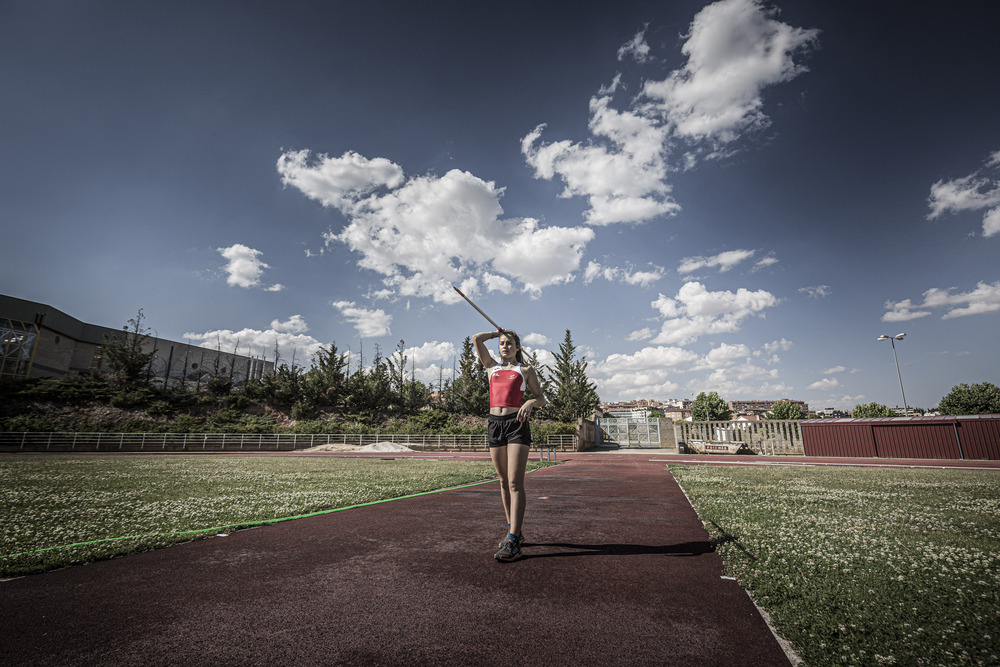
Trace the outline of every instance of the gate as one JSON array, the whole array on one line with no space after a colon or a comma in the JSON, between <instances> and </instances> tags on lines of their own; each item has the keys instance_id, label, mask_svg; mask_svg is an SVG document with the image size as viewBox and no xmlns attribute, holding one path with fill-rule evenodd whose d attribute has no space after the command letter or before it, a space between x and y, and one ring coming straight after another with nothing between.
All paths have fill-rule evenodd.
<instances>
[{"instance_id":1,"label":"gate","mask_svg":"<svg viewBox=\"0 0 1000 667\"><path fill-rule=\"evenodd\" d=\"M606 418L598 418L597 423L597 447L636 448L660 448L659 419Z\"/></svg>"}]
</instances>

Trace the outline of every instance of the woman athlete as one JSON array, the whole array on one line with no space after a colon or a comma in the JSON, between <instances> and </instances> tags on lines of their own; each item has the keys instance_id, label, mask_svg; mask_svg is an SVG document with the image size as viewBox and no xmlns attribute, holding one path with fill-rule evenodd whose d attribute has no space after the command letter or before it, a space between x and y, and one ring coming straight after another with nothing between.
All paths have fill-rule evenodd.
<instances>
[{"instance_id":1,"label":"woman athlete","mask_svg":"<svg viewBox=\"0 0 1000 667\"><path fill-rule=\"evenodd\" d=\"M523 542L522 525L526 501L524 486L525 470L532 440L529 421L532 411L546 404L536 371L529 365L524 364L519 337L515 332L501 329L496 331L476 334L473 339L480 362L488 369L490 393L490 413L488 419L488 442L491 458L501 483L501 496L508 524L508 530L494 557L504 563L520 559ZM495 360L485 346L486 341L498 337L500 362ZM526 389L530 390L533 398L521 403Z\"/></svg>"}]
</instances>

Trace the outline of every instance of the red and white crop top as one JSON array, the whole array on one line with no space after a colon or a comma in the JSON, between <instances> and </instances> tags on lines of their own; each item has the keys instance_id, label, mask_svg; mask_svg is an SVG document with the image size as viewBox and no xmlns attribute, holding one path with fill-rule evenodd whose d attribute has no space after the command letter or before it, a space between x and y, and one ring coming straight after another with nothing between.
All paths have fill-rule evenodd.
<instances>
[{"instance_id":1,"label":"red and white crop top","mask_svg":"<svg viewBox=\"0 0 1000 667\"><path fill-rule=\"evenodd\" d=\"M503 369L499 364L489 371L490 407L511 407L520 408L526 388L526 382L519 365L509 369Z\"/></svg>"}]
</instances>

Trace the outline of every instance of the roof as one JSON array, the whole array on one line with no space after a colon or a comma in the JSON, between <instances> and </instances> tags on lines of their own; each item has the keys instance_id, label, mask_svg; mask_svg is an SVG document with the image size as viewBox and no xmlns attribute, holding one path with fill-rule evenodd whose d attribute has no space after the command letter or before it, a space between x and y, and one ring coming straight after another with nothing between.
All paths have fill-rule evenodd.
<instances>
[{"instance_id":1,"label":"roof","mask_svg":"<svg viewBox=\"0 0 1000 667\"><path fill-rule=\"evenodd\" d=\"M977 419L1000 420L1000 414L982 414L980 415L951 415L929 416L890 417L872 418L850 418L816 419L803 420L799 423L806 425L830 425L850 423L890 423L894 424L907 423L949 423L959 420L972 420Z\"/></svg>"}]
</instances>

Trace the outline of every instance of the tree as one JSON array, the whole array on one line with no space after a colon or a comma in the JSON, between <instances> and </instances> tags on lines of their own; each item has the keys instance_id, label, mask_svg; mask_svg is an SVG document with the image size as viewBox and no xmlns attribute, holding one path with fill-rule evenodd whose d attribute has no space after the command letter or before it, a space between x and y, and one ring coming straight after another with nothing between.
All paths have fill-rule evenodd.
<instances>
[{"instance_id":1,"label":"tree","mask_svg":"<svg viewBox=\"0 0 1000 667\"><path fill-rule=\"evenodd\" d=\"M800 405L789 401L779 401L772 406L772 410L765 414L764 418L768 420L797 420L804 419L805 416Z\"/></svg>"},{"instance_id":2,"label":"tree","mask_svg":"<svg viewBox=\"0 0 1000 667\"><path fill-rule=\"evenodd\" d=\"M700 392L691 406L691 415L693 421L727 421L731 419L731 412L727 405L717 393L713 391L707 394L704 392Z\"/></svg>"},{"instance_id":3,"label":"tree","mask_svg":"<svg viewBox=\"0 0 1000 667\"><path fill-rule=\"evenodd\" d=\"M458 413L483 415L489 412L489 384L487 372L480 362L469 337L465 337L461 355L459 359L459 374L447 389L450 395L449 405Z\"/></svg>"},{"instance_id":4,"label":"tree","mask_svg":"<svg viewBox=\"0 0 1000 667\"><path fill-rule=\"evenodd\" d=\"M939 406L941 414L950 415L1000 414L1000 388L988 382L969 385L964 383L954 386L948 394L941 399Z\"/></svg>"},{"instance_id":5,"label":"tree","mask_svg":"<svg viewBox=\"0 0 1000 667\"><path fill-rule=\"evenodd\" d=\"M377 423L383 416L387 401L392 392L392 381L388 367L377 345L372 366L367 370L361 369L349 378L348 385L348 407L352 413L371 423Z\"/></svg>"},{"instance_id":6,"label":"tree","mask_svg":"<svg viewBox=\"0 0 1000 667\"><path fill-rule=\"evenodd\" d=\"M123 326L122 333L104 337L104 341L101 347L102 358L116 380L124 384L133 384L142 379L148 382L150 365L157 352L155 347L149 352L143 352L143 346L151 337L149 328L143 325L144 313L140 307L135 318L129 319L127 325Z\"/></svg>"},{"instance_id":7,"label":"tree","mask_svg":"<svg viewBox=\"0 0 1000 667\"><path fill-rule=\"evenodd\" d=\"M897 413L885 405L872 402L865 404L857 404L851 413L852 418L867 418L890 417L895 417Z\"/></svg>"},{"instance_id":8,"label":"tree","mask_svg":"<svg viewBox=\"0 0 1000 667\"><path fill-rule=\"evenodd\" d=\"M348 354L339 352L335 343L331 343L328 347L320 347L313 357L313 366L306 372L305 379L306 393L309 399L317 404L338 407L344 399L347 387L347 380L346 371L348 363Z\"/></svg>"},{"instance_id":9,"label":"tree","mask_svg":"<svg viewBox=\"0 0 1000 667\"><path fill-rule=\"evenodd\" d=\"M542 364L538 360L536 351L533 351L529 354L525 352L524 357L527 364L531 366L535 369L543 394L547 402L553 394L551 382L546 375ZM524 399L526 401L535 398L529 387L525 392ZM537 416L545 416L548 405L536 412Z\"/></svg>"},{"instance_id":10,"label":"tree","mask_svg":"<svg viewBox=\"0 0 1000 667\"><path fill-rule=\"evenodd\" d=\"M559 421L574 422L579 418L589 418L597 408L600 401L595 385L587 379L586 371L588 364L585 358L575 360L576 348L572 341L571 333L568 328L565 333L564 341L560 344L558 353L553 353L556 361L552 367L546 367L549 374L549 381L552 389L551 396L546 396L549 404L545 409L544 414Z\"/></svg>"}]
</instances>

